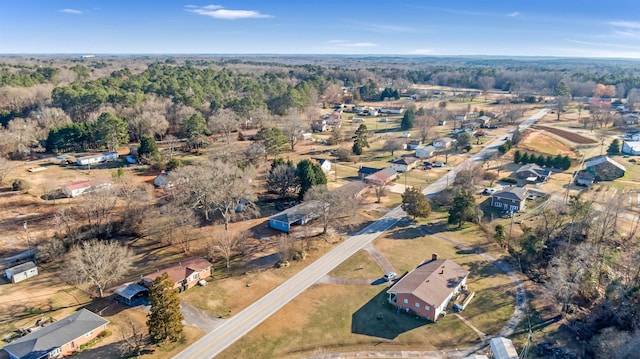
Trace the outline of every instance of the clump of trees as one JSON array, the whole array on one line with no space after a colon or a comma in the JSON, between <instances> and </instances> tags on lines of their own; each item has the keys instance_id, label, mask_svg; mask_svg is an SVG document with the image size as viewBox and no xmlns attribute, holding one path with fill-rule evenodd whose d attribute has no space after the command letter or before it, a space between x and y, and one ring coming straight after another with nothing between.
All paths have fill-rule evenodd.
<instances>
[{"instance_id":1,"label":"clump of trees","mask_svg":"<svg viewBox=\"0 0 640 359\"><path fill-rule=\"evenodd\" d=\"M523 152L516 150L514 153L514 163L525 164L535 163L540 166L550 168L555 168L564 170L568 170L571 166L571 160L568 155L563 156L559 154L555 156L540 154L539 156L533 153Z\"/></svg>"}]
</instances>

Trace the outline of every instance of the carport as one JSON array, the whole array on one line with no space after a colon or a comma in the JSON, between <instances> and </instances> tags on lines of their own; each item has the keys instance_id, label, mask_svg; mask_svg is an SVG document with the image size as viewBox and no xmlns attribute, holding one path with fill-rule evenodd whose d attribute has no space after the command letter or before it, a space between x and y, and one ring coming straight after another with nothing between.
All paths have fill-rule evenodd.
<instances>
[{"instance_id":1,"label":"carport","mask_svg":"<svg viewBox=\"0 0 640 359\"><path fill-rule=\"evenodd\" d=\"M146 304L149 292L147 288L136 283L130 283L122 286L115 290L116 298L121 302L125 304L130 306L134 306Z\"/></svg>"}]
</instances>

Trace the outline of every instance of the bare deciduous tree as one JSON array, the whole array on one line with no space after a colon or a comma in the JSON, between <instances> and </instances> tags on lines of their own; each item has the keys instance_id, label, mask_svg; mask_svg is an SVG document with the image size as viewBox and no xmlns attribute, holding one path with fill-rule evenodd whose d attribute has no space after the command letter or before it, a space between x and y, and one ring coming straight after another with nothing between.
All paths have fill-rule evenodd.
<instances>
[{"instance_id":1,"label":"bare deciduous tree","mask_svg":"<svg viewBox=\"0 0 640 359\"><path fill-rule=\"evenodd\" d=\"M73 248L67 256L66 267L66 273L68 277L76 283L91 283L97 288L100 297L104 297L104 290L109 285L115 282L128 273L132 264L133 253L129 248L114 241L106 241L88 240Z\"/></svg>"},{"instance_id":2,"label":"bare deciduous tree","mask_svg":"<svg viewBox=\"0 0 640 359\"><path fill-rule=\"evenodd\" d=\"M282 131L287 139L287 140L293 153L295 150L295 146L302 138L302 134L307 127L303 118L298 112L294 110L290 110L288 114L280 119L280 126Z\"/></svg>"},{"instance_id":3,"label":"bare deciduous tree","mask_svg":"<svg viewBox=\"0 0 640 359\"><path fill-rule=\"evenodd\" d=\"M122 340L119 344L119 356L128 358L133 357L138 357L142 352L149 341L146 331L140 329L131 318L127 318L127 326L123 326L121 329L121 336Z\"/></svg>"},{"instance_id":4,"label":"bare deciduous tree","mask_svg":"<svg viewBox=\"0 0 640 359\"><path fill-rule=\"evenodd\" d=\"M11 170L14 166L13 163L9 160L5 158L0 155L0 186Z\"/></svg>"},{"instance_id":5,"label":"bare deciduous tree","mask_svg":"<svg viewBox=\"0 0 640 359\"><path fill-rule=\"evenodd\" d=\"M115 207L118 197L118 190L112 186L111 187L99 189L85 195L80 198L78 203L74 209L86 223L89 229L96 235L101 235L108 236L111 231L111 216L112 212Z\"/></svg>"},{"instance_id":6,"label":"bare deciduous tree","mask_svg":"<svg viewBox=\"0 0 640 359\"><path fill-rule=\"evenodd\" d=\"M422 142L425 143L433 137L434 133L433 127L434 127L436 123L435 118L427 115L419 116L415 119L414 128L418 129L420 136Z\"/></svg>"},{"instance_id":7,"label":"bare deciduous tree","mask_svg":"<svg viewBox=\"0 0 640 359\"><path fill-rule=\"evenodd\" d=\"M309 201L314 203L312 209L319 217L323 226L323 234L327 233L330 224L339 224L341 219L352 217L351 209L359 203L356 200L356 193L349 193L345 190L337 189L333 191L329 191L326 185L317 185L310 188L305 195L304 201Z\"/></svg>"},{"instance_id":8,"label":"bare deciduous tree","mask_svg":"<svg viewBox=\"0 0 640 359\"><path fill-rule=\"evenodd\" d=\"M230 268L230 261L237 249L240 243L240 235L234 231L215 231L208 240L207 245L208 256L212 258L219 254L221 256L225 259L226 268Z\"/></svg>"},{"instance_id":9,"label":"bare deciduous tree","mask_svg":"<svg viewBox=\"0 0 640 359\"><path fill-rule=\"evenodd\" d=\"M226 143L230 144L232 136L231 137L232 132L237 130L240 125L239 119L235 112L229 109L218 109L209 117L208 124L209 128L213 131L223 133L226 139Z\"/></svg>"}]
</instances>

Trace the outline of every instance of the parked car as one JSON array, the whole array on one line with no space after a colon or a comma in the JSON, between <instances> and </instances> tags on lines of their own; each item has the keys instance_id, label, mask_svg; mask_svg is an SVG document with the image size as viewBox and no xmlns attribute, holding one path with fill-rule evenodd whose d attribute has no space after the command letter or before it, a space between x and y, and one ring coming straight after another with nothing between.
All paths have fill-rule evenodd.
<instances>
[{"instance_id":1,"label":"parked car","mask_svg":"<svg viewBox=\"0 0 640 359\"><path fill-rule=\"evenodd\" d=\"M482 193L484 195L491 195L495 193L497 191L493 188L485 188Z\"/></svg>"},{"instance_id":2,"label":"parked car","mask_svg":"<svg viewBox=\"0 0 640 359\"><path fill-rule=\"evenodd\" d=\"M496 129L499 127L495 125L491 125L485 128L490 129Z\"/></svg>"},{"instance_id":3,"label":"parked car","mask_svg":"<svg viewBox=\"0 0 640 359\"><path fill-rule=\"evenodd\" d=\"M390 281L396 278L397 276L398 275L394 272L387 272L389 273L385 273L384 278L386 281Z\"/></svg>"},{"instance_id":4,"label":"parked car","mask_svg":"<svg viewBox=\"0 0 640 359\"><path fill-rule=\"evenodd\" d=\"M442 167L445 165L441 162L435 162L433 165L433 167Z\"/></svg>"}]
</instances>

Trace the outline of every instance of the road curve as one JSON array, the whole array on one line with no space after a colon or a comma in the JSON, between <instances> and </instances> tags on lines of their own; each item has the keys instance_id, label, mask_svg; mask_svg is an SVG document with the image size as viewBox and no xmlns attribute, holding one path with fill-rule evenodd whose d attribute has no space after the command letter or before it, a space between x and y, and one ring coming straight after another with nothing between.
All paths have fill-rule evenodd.
<instances>
[{"instance_id":1,"label":"road curve","mask_svg":"<svg viewBox=\"0 0 640 359\"><path fill-rule=\"evenodd\" d=\"M394 225L400 220L406 217L405 213L400 207L396 207L382 217L359 232L352 236L288 280L234 316L228 319L221 325L191 345L173 358L178 359L192 359L213 358L277 311L298 295L321 279L332 270ZM435 181L422 192L426 195L430 196L444 189L460 169L481 162L498 149L496 147L503 143L504 139L493 141L491 147L487 147L449 171L447 175ZM549 109L544 109L519 125L522 130L534 123L546 113Z\"/></svg>"}]
</instances>

